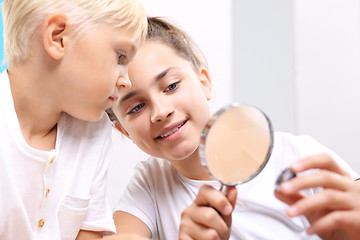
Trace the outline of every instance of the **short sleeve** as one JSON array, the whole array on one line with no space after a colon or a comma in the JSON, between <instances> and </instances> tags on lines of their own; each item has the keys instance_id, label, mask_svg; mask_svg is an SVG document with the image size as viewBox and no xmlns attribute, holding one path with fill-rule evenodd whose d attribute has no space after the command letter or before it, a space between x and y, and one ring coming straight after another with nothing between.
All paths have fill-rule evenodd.
<instances>
[{"instance_id":1,"label":"short sleeve","mask_svg":"<svg viewBox=\"0 0 360 240\"><path fill-rule=\"evenodd\" d=\"M352 179L356 179L359 178L359 174L354 171L346 162L346 161L333 151L329 149L321 144L316 140L313 138L309 136L303 136L301 139L300 147L303 157L309 156L315 154L322 153L326 153L330 155L337 163L343 169L348 172Z\"/></svg>"},{"instance_id":2,"label":"short sleeve","mask_svg":"<svg viewBox=\"0 0 360 240\"><path fill-rule=\"evenodd\" d=\"M136 167L134 175L130 181L124 194L117 205L114 211L123 211L131 214L138 218L146 224L149 228L154 236L156 230L156 226L155 197L155 191L151 173L146 166L145 162L139 162Z\"/></svg>"}]
</instances>

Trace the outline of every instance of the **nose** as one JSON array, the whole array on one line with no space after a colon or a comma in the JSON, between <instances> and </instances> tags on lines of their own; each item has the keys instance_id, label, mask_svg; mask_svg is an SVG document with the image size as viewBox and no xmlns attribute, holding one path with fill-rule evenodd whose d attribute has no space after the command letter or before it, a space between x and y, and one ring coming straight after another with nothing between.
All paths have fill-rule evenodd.
<instances>
[{"instance_id":1,"label":"nose","mask_svg":"<svg viewBox=\"0 0 360 240\"><path fill-rule=\"evenodd\" d=\"M151 122L154 123L163 121L173 115L174 111L173 106L168 102L164 101L160 102L159 100L155 102L153 102L153 108L151 116Z\"/></svg>"},{"instance_id":2,"label":"nose","mask_svg":"<svg viewBox=\"0 0 360 240\"><path fill-rule=\"evenodd\" d=\"M118 89L123 88L127 89L125 88L130 88L131 86L131 82L128 75L129 74L119 75L116 85Z\"/></svg>"}]
</instances>

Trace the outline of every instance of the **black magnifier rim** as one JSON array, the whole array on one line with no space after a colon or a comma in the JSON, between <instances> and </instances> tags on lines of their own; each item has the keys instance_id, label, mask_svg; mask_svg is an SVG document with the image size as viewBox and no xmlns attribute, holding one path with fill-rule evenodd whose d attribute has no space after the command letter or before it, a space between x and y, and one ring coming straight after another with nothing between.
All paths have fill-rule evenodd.
<instances>
[{"instance_id":1,"label":"black magnifier rim","mask_svg":"<svg viewBox=\"0 0 360 240\"><path fill-rule=\"evenodd\" d=\"M212 178L218 181L222 184L228 186L234 186L240 184L245 183L249 181L258 175L264 168L269 160L271 156L272 151L274 142L274 136L272 123L268 117L262 110L257 107L250 105L244 104L232 103L223 107L213 114L211 118L207 122L204 127L201 133L200 140L199 151L199 155L202 165L208 169L210 174ZM225 183L218 179L212 174L210 169L207 164L206 153L206 140L211 128L215 122L222 114L231 109L237 107L241 106L254 108L258 110L262 113L265 118L267 122L270 134L270 142L267 154L265 160L256 172L245 179L239 182L235 182Z\"/></svg>"}]
</instances>

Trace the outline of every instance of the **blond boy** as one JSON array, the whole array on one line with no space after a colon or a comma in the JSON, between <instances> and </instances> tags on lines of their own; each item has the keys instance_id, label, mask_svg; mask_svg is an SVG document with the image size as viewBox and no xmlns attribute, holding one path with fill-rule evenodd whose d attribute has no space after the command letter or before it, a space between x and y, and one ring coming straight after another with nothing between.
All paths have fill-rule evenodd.
<instances>
[{"instance_id":1,"label":"blond boy","mask_svg":"<svg viewBox=\"0 0 360 240\"><path fill-rule=\"evenodd\" d=\"M104 110L110 107L117 98L117 90L131 86L127 74L127 65L135 54L144 36L147 25L144 9L139 0L4 0L2 8L3 12L5 52L8 67L0 76L0 180L2 186L0 192L0 239L67 239L101 237L104 232L115 232L111 211L107 207L105 195L105 183L111 143L111 127Z\"/></svg>"}]
</instances>

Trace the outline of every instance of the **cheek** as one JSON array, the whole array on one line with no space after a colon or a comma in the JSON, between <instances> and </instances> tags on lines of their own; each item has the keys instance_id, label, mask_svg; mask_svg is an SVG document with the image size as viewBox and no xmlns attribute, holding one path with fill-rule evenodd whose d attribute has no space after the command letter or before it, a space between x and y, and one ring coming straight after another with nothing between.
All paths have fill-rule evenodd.
<instances>
[{"instance_id":1,"label":"cheek","mask_svg":"<svg viewBox=\"0 0 360 240\"><path fill-rule=\"evenodd\" d=\"M194 100L189 103L190 104L189 107L191 107L193 109L192 113L194 114L196 119L198 119L197 121L199 125L197 125L201 128L204 126L209 119L211 115L211 113L209 103L205 96L203 94L199 94L196 96L189 96L189 99L193 99Z\"/></svg>"},{"instance_id":2,"label":"cheek","mask_svg":"<svg viewBox=\"0 0 360 240\"><path fill-rule=\"evenodd\" d=\"M133 143L143 151L148 154L151 155L157 154L154 152L155 147L153 144L153 139L151 139L151 138L148 133L147 134L144 130L140 130L136 132L138 133L133 133L134 138L133 138L130 136Z\"/></svg>"},{"instance_id":3,"label":"cheek","mask_svg":"<svg viewBox=\"0 0 360 240\"><path fill-rule=\"evenodd\" d=\"M193 89L189 91L186 91L185 95L182 99L183 102L185 100L183 99L188 99L187 102L192 108L197 110L198 112L202 112L202 113L210 111L209 106L209 104L206 96L203 90L200 86L196 86L187 89Z\"/></svg>"},{"instance_id":4,"label":"cheek","mask_svg":"<svg viewBox=\"0 0 360 240\"><path fill-rule=\"evenodd\" d=\"M93 74L94 78L98 78L100 80L94 80L98 82L98 90L103 89L107 91L114 91L114 87L115 88L118 81L120 75L120 71L119 68L113 65L111 66L108 65L106 68L105 66L98 70L98 73L95 73Z\"/></svg>"},{"instance_id":5,"label":"cheek","mask_svg":"<svg viewBox=\"0 0 360 240\"><path fill-rule=\"evenodd\" d=\"M143 141L148 139L150 135L149 126L146 126L145 121L145 120L141 118L136 118L138 119L132 119L127 122L127 123L123 125L126 130L128 133L132 141L136 144L143 142Z\"/></svg>"}]
</instances>

